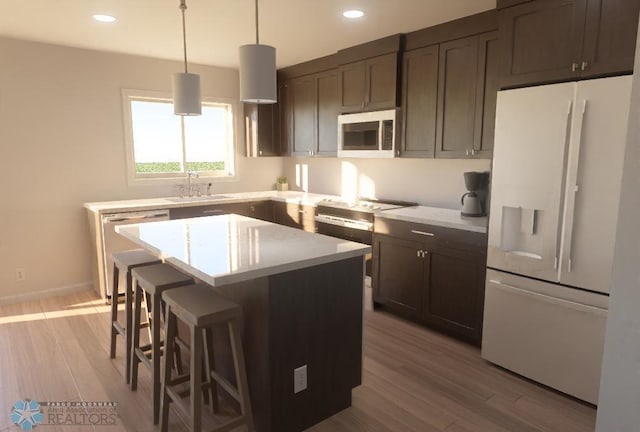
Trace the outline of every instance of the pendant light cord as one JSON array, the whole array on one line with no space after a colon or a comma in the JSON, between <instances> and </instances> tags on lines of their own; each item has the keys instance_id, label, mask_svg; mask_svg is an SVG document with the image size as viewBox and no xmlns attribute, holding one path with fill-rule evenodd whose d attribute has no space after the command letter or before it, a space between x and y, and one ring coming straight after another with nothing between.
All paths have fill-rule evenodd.
<instances>
[{"instance_id":1,"label":"pendant light cord","mask_svg":"<svg viewBox=\"0 0 640 432\"><path fill-rule=\"evenodd\" d=\"M182 19L183 41L184 63L185 73L188 73L187 62L187 52L186 35L185 12L187 8L186 4L186 0L181 0L180 7L180 9L182 13Z\"/></svg>"},{"instance_id":2,"label":"pendant light cord","mask_svg":"<svg viewBox=\"0 0 640 432\"><path fill-rule=\"evenodd\" d=\"M259 21L258 16L259 18L258 11L258 0L255 0L255 12L256 32L256 45L259 45Z\"/></svg>"}]
</instances>

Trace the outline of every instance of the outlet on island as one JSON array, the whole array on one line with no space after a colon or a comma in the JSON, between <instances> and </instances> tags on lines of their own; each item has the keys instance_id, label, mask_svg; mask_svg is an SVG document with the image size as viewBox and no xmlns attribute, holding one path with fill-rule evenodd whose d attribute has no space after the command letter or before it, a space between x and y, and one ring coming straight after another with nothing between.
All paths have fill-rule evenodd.
<instances>
[{"instance_id":1,"label":"outlet on island","mask_svg":"<svg viewBox=\"0 0 640 432\"><path fill-rule=\"evenodd\" d=\"M294 370L294 394L296 394L306 389L307 389L307 364L300 367L295 369Z\"/></svg>"}]
</instances>

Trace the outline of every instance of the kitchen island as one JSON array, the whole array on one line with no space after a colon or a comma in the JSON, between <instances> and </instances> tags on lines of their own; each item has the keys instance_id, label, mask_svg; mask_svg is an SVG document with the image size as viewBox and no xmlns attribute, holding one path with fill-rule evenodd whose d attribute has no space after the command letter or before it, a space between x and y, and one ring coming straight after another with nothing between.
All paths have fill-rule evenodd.
<instances>
[{"instance_id":1,"label":"kitchen island","mask_svg":"<svg viewBox=\"0 0 640 432\"><path fill-rule=\"evenodd\" d=\"M311 233L250 218L232 214L119 226L117 230L120 234L209 285L219 293L239 303L243 309L244 319L243 340L251 398L257 430L268 432L301 431L351 405L351 389L362 383L362 346L364 255L372 250L369 246ZM307 388L294 394L294 369L307 366ZM216 339L216 364L223 369L230 367Z\"/></svg>"}]
</instances>

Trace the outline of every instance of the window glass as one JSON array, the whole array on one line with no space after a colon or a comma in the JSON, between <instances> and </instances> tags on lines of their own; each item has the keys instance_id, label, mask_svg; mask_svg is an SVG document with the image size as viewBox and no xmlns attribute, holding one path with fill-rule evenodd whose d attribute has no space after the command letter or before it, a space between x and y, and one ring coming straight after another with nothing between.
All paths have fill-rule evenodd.
<instances>
[{"instance_id":1,"label":"window glass","mask_svg":"<svg viewBox=\"0 0 640 432\"><path fill-rule=\"evenodd\" d=\"M229 102L224 102L209 100L203 101L202 116L187 116L183 117L174 115L172 101L168 96L149 95L147 92L127 90L124 94L129 118L125 118L128 131L129 176L134 180L143 179L184 177L188 171L197 171L200 177L229 177L234 175L234 134L233 105Z\"/></svg>"}]
</instances>

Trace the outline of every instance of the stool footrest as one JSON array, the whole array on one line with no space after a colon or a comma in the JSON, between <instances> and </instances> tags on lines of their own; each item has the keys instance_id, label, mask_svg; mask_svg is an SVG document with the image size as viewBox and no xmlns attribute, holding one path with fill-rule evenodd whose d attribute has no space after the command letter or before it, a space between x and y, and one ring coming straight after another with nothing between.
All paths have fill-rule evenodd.
<instances>
[{"instance_id":1,"label":"stool footrest","mask_svg":"<svg viewBox=\"0 0 640 432\"><path fill-rule=\"evenodd\" d=\"M122 326L119 322L113 322L113 327L120 335L125 336L126 334L126 327Z\"/></svg>"}]
</instances>

